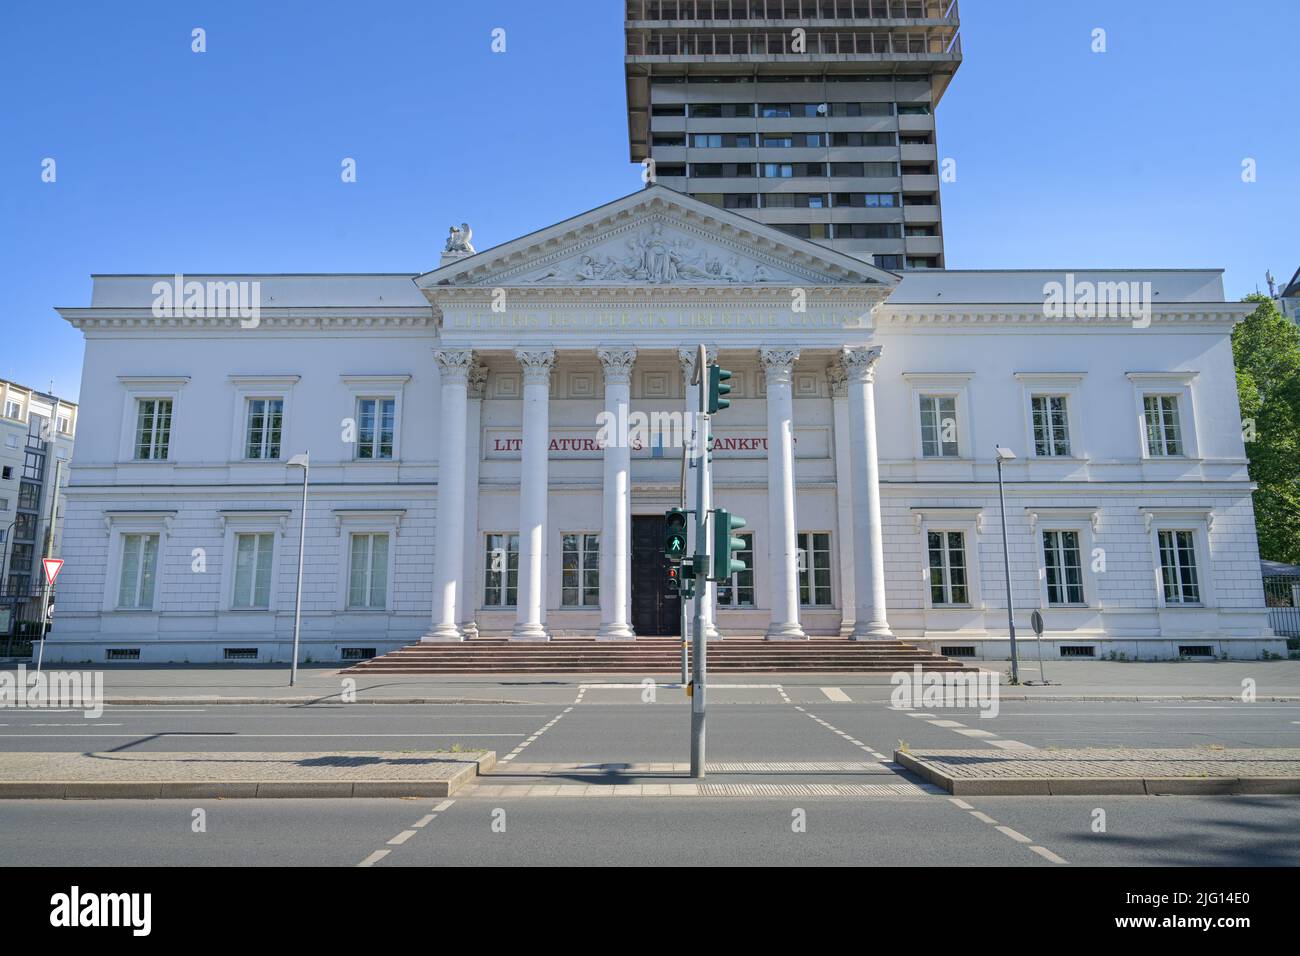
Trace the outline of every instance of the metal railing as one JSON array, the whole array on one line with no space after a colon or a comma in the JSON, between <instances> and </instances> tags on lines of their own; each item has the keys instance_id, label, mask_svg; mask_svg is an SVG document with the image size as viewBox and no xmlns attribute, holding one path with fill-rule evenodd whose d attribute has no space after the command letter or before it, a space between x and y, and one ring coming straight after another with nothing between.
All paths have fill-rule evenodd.
<instances>
[{"instance_id":1,"label":"metal railing","mask_svg":"<svg viewBox=\"0 0 1300 956\"><path fill-rule=\"evenodd\" d=\"M628 0L625 14L629 21L649 21L784 20L789 21L828 20L897 19L930 20L959 17L958 0Z\"/></svg>"},{"instance_id":2,"label":"metal railing","mask_svg":"<svg viewBox=\"0 0 1300 956\"><path fill-rule=\"evenodd\" d=\"M1264 591L1270 626L1279 637L1300 638L1300 574L1289 576L1267 576L1263 579Z\"/></svg>"},{"instance_id":3,"label":"metal railing","mask_svg":"<svg viewBox=\"0 0 1300 956\"><path fill-rule=\"evenodd\" d=\"M660 33L632 35L628 37L627 54L634 56L856 55L895 55L910 54L961 55L960 34L945 29L940 31L874 32L831 32L809 33L800 41L787 32L723 33ZM803 49L795 49L798 42L804 43Z\"/></svg>"}]
</instances>

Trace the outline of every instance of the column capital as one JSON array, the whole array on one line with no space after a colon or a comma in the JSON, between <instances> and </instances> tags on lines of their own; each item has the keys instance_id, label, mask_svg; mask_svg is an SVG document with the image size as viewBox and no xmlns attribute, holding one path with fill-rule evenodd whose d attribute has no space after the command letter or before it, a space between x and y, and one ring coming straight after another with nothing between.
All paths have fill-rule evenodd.
<instances>
[{"instance_id":1,"label":"column capital","mask_svg":"<svg viewBox=\"0 0 1300 956\"><path fill-rule=\"evenodd\" d=\"M794 364L799 360L800 350L796 348L766 346L759 349L759 356L769 383L775 380L787 380L792 373Z\"/></svg>"},{"instance_id":2,"label":"column capital","mask_svg":"<svg viewBox=\"0 0 1300 956\"><path fill-rule=\"evenodd\" d=\"M882 354L882 346L877 345L872 347L846 348L842 350L840 360L850 380L854 382L870 384L874 383L875 367Z\"/></svg>"},{"instance_id":3,"label":"column capital","mask_svg":"<svg viewBox=\"0 0 1300 956\"><path fill-rule=\"evenodd\" d=\"M476 363L469 369L468 382L468 390L470 399L479 400L484 398L489 369L485 366Z\"/></svg>"},{"instance_id":4,"label":"column capital","mask_svg":"<svg viewBox=\"0 0 1300 956\"><path fill-rule=\"evenodd\" d=\"M525 384L538 384L549 385L551 371L555 360L556 354L554 349L517 349L515 354L523 370Z\"/></svg>"},{"instance_id":5,"label":"column capital","mask_svg":"<svg viewBox=\"0 0 1300 956\"><path fill-rule=\"evenodd\" d=\"M601 347L596 350L604 371L604 379L606 384L620 384L625 385L630 383L632 368L637 356L636 348L612 347Z\"/></svg>"},{"instance_id":6,"label":"column capital","mask_svg":"<svg viewBox=\"0 0 1300 956\"><path fill-rule=\"evenodd\" d=\"M828 367L826 374L832 398L846 398L848 393L848 375L843 362L836 358Z\"/></svg>"},{"instance_id":7,"label":"column capital","mask_svg":"<svg viewBox=\"0 0 1300 956\"><path fill-rule=\"evenodd\" d=\"M434 355L442 375L443 384L450 384L467 385L471 370L474 365L474 354L472 350L434 350Z\"/></svg>"},{"instance_id":8,"label":"column capital","mask_svg":"<svg viewBox=\"0 0 1300 956\"><path fill-rule=\"evenodd\" d=\"M689 386L694 375L698 356L698 348L678 348L678 357L683 371L685 382ZM709 363L717 362L718 352L717 346L708 345L706 349L706 358Z\"/></svg>"}]
</instances>

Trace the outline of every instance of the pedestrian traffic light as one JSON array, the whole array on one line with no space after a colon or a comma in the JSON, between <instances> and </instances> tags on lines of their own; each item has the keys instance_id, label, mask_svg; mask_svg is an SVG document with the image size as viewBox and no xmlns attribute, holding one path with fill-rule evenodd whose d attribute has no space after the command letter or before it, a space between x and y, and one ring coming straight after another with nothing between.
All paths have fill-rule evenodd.
<instances>
[{"instance_id":1,"label":"pedestrian traffic light","mask_svg":"<svg viewBox=\"0 0 1300 956\"><path fill-rule=\"evenodd\" d=\"M723 509L716 509L713 513L713 580L718 581L729 580L733 573L748 569L745 563L733 557L733 552L745 549L748 545L744 539L734 536L734 532L746 526L746 520Z\"/></svg>"},{"instance_id":2,"label":"pedestrian traffic light","mask_svg":"<svg viewBox=\"0 0 1300 956\"><path fill-rule=\"evenodd\" d=\"M675 596L680 594L681 590L681 570L680 566L673 564L668 564L666 572L666 593L670 596Z\"/></svg>"},{"instance_id":3,"label":"pedestrian traffic light","mask_svg":"<svg viewBox=\"0 0 1300 956\"><path fill-rule=\"evenodd\" d=\"M711 414L730 407L730 401L723 397L732 391L732 387L725 383L732 378L732 372L713 365L708 368L708 412Z\"/></svg>"},{"instance_id":4,"label":"pedestrian traffic light","mask_svg":"<svg viewBox=\"0 0 1300 956\"><path fill-rule=\"evenodd\" d=\"M665 516L664 556L672 564L679 564L685 555L687 547L687 515L683 510L674 508L668 511Z\"/></svg>"}]
</instances>

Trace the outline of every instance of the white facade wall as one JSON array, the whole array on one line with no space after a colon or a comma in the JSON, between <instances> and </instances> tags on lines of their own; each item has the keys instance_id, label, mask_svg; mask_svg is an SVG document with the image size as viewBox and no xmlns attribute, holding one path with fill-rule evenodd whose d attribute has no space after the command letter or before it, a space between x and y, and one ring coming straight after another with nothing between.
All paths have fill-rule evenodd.
<instances>
[{"instance_id":1,"label":"white facade wall","mask_svg":"<svg viewBox=\"0 0 1300 956\"><path fill-rule=\"evenodd\" d=\"M257 329L227 319L159 320L149 314L153 277L100 277L89 309L62 310L87 336L80 428L69 498L52 660L104 660L108 648L138 648L144 661L218 661L226 648L257 648L260 660L285 660L292 635L301 471L279 462L242 461L243 403L250 396L278 395L286 402L282 458L310 450L312 463L303 595L303 660L337 660L343 648L391 649L429 635L432 618L442 382L434 350L470 350L487 375L482 394L470 393L480 455L467 469L471 488L457 621L474 622L480 635L509 636L517 610L483 608L486 533L518 531L520 516L520 464L523 377L515 348L555 349L548 416L551 439L593 438L605 397L597 347L635 346L630 411L681 411L687 390L677 349L708 341L734 375L733 406L715 418L715 436L769 439L761 345L800 350L792 375L796 530L831 534L833 606L800 609L800 624L811 637L852 631L854 567L864 547L843 517L865 501L865 479L849 460L848 415L836 413L841 349L880 346L874 382L887 617L895 636L934 647L971 646L986 660L1007 655L1005 590L994 446L1009 446L1019 458L1006 466L1008 531L1019 637L1029 638L1028 611L1040 607L1048 623L1049 659L1060 645L1091 646L1097 656L1172 657L1190 643L1238 658L1284 648L1267 627L1229 337L1243 308L1225 303L1217 272L1081 274L1080 278L1149 281L1157 293L1151 325L1043 319L1041 290L1052 274L1002 273L850 274L849 259L692 201L656 187L586 215L586 229L616 248L630 236L667 235L674 248L744 254L771 273L749 287L708 281L684 289L548 278L570 270L583 226L577 219L424 276L258 277L266 309ZM596 634L601 609L561 606L560 534L603 531L603 462L599 449L553 451L548 462L544 618L550 637ZM718 450L714 502L744 516L756 538L755 608L716 608L722 636L761 636L773 618L767 450ZM386 530L393 548L385 611L347 611L346 543L353 530ZM274 593L269 611L231 610L231 542L239 529L275 534ZM164 536L155 609L115 609L121 534L142 528ZM971 569L969 607L931 608L924 533L931 528L963 530ZM1078 530L1085 550L1085 608L1048 608L1043 583L1042 530ZM1194 531L1203 599L1198 607L1164 607L1153 538L1161 527ZM681 449L632 451L630 514L654 516L678 504ZM396 454L393 461L356 461L344 433L359 395L397 400ZM1164 461L1148 458L1141 423L1142 389L1179 394L1187 455ZM1033 459L1027 401L1036 389L1069 396L1072 455L1063 459ZM937 391L957 397L959 456L927 460L919 449L918 396ZM165 394L175 401L168 461L132 461L135 398ZM820 324L783 306L800 285L808 286ZM500 287L514 297L503 316L490 303ZM670 230L626 224L633 211Z\"/></svg>"}]
</instances>

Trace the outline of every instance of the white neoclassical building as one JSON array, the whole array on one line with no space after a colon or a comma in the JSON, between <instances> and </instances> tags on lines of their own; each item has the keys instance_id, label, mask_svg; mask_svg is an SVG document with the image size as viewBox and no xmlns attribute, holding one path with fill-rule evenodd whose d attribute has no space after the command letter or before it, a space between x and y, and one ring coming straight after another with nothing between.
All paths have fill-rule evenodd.
<instances>
[{"instance_id":1,"label":"white neoclassical building","mask_svg":"<svg viewBox=\"0 0 1300 956\"><path fill-rule=\"evenodd\" d=\"M422 640L451 642L478 635L534 641L573 635L618 640L678 633L678 601L666 592L661 554L663 513L681 501L683 410L693 407L692 364L701 343L735 374L732 407L714 417L715 502L746 518L747 570L708 589L709 632L727 636L898 638L957 655L999 659L1008 651L995 447L1016 452L1005 468L1012 591L1021 629L1034 608L1046 618L1050 655L1254 656L1283 647L1267 627L1230 344L1231 329L1249 307L1225 301L1219 272L889 272L656 185L485 252L454 251L426 275L96 276L90 306L59 311L86 336L80 431L73 461L51 660L285 660L292 632L299 532L305 516L304 659L337 661ZM301 514L301 470L288 459L310 452L310 505ZM231 313L241 289L261 308Z\"/></svg>"}]
</instances>

